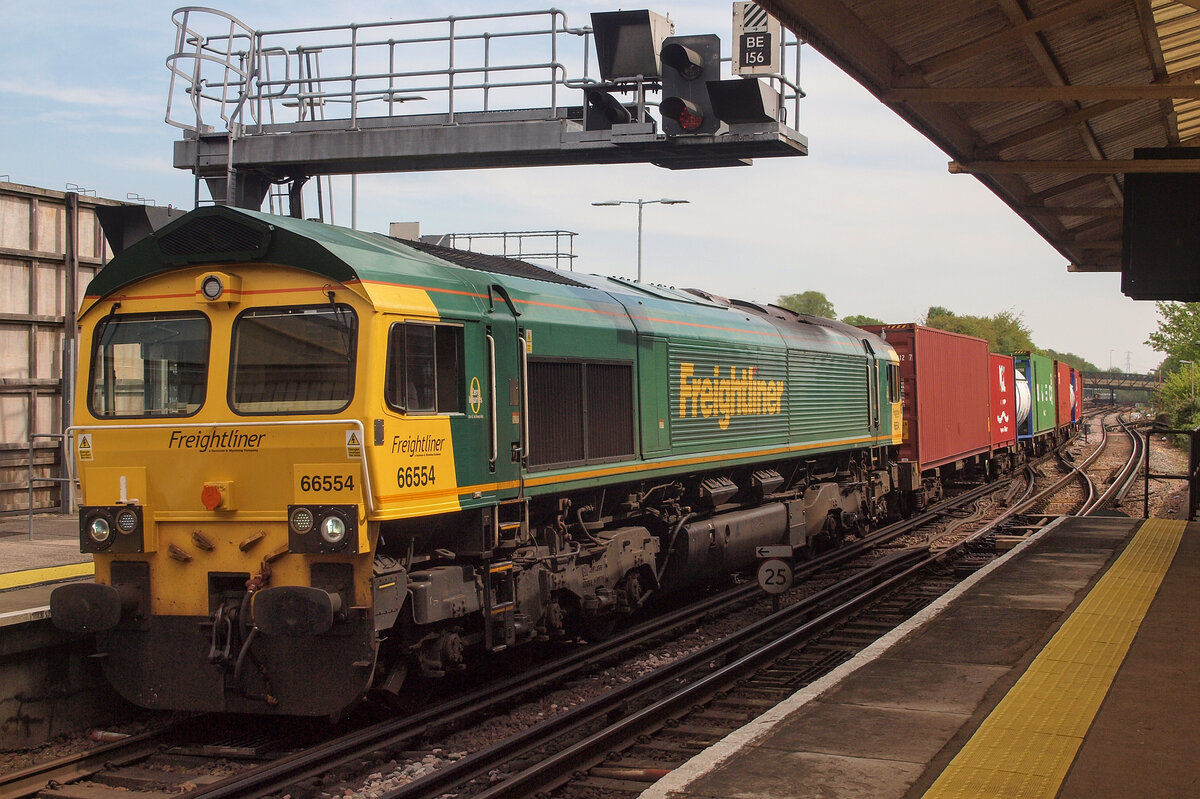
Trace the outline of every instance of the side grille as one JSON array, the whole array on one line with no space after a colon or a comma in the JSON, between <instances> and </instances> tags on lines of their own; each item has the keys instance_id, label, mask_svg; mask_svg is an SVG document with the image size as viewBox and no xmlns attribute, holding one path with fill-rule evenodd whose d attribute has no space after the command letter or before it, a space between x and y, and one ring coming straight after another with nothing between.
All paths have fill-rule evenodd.
<instances>
[{"instance_id":1,"label":"side grille","mask_svg":"<svg viewBox=\"0 0 1200 799\"><path fill-rule=\"evenodd\" d=\"M583 388L582 384L583 368L582 363L531 361L529 365L529 404L530 446L529 465L534 466L581 462L585 459Z\"/></svg>"},{"instance_id":2,"label":"side grille","mask_svg":"<svg viewBox=\"0 0 1200 799\"><path fill-rule=\"evenodd\" d=\"M630 455L634 454L633 381L633 370L630 365L589 363L587 367L587 418L588 460L607 459Z\"/></svg>"},{"instance_id":3,"label":"side grille","mask_svg":"<svg viewBox=\"0 0 1200 799\"><path fill-rule=\"evenodd\" d=\"M529 407L530 442L529 465L535 467L604 461L630 457L634 454L633 369L631 364L531 360L529 364Z\"/></svg>"}]
</instances>

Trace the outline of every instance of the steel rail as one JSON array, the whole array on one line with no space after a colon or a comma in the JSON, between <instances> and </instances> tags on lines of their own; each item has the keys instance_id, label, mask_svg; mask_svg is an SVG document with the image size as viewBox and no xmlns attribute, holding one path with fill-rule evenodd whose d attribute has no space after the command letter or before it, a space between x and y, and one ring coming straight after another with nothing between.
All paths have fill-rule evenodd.
<instances>
[{"instance_id":1,"label":"steel rail","mask_svg":"<svg viewBox=\"0 0 1200 799\"><path fill-rule=\"evenodd\" d=\"M1145 440L1143 436L1126 423L1123 417L1118 416L1118 424L1131 441L1131 456L1116 478L1096 503L1098 508L1119 503L1123 498L1130 488L1139 471L1145 448Z\"/></svg>"},{"instance_id":2,"label":"steel rail","mask_svg":"<svg viewBox=\"0 0 1200 799\"><path fill-rule=\"evenodd\" d=\"M609 752L633 741L638 736L733 683L758 665L799 641L826 630L894 587L898 576L912 572L914 559L925 563L933 559L926 551L910 549L884 560L736 632L585 703L578 705L419 779L382 794L379 799L433 799L462 784L482 776L573 731L579 731L620 713L625 718L543 760L476 797L526 796L555 786L574 770L601 761ZM691 671L711 668L713 663L728 663L656 702L649 698ZM755 638L782 629L785 633L743 655L744 648ZM652 703L629 714L625 707L639 700ZM831 610L819 611L833 601L838 603Z\"/></svg>"},{"instance_id":3,"label":"steel rail","mask_svg":"<svg viewBox=\"0 0 1200 799\"><path fill-rule=\"evenodd\" d=\"M129 764L145 758L160 751L164 740L193 726L203 724L202 717L194 717L161 729L142 733L110 743L103 744L86 752L44 762L0 776L0 796L4 799L22 799L35 796L46 789L50 781L65 783L86 778L111 766Z\"/></svg>"}]
</instances>

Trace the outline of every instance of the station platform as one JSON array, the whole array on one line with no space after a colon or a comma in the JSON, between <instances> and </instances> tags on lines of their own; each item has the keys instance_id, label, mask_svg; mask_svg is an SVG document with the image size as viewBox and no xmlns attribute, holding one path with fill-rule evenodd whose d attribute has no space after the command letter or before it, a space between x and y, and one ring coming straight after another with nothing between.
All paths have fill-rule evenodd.
<instances>
[{"instance_id":1,"label":"station platform","mask_svg":"<svg viewBox=\"0 0 1200 799\"><path fill-rule=\"evenodd\" d=\"M0 517L0 627L49 618L49 595L55 586L65 580L90 578L93 572L92 556L79 551L79 523L76 515L39 514L34 516L32 540L28 516Z\"/></svg>"},{"instance_id":2,"label":"station platform","mask_svg":"<svg viewBox=\"0 0 1200 799\"><path fill-rule=\"evenodd\" d=\"M642 799L742 799L975 797L1068 799L1200 796L1200 582L1200 524L1154 519L1066 517L1055 521L849 662L694 758L641 794Z\"/></svg>"}]
</instances>

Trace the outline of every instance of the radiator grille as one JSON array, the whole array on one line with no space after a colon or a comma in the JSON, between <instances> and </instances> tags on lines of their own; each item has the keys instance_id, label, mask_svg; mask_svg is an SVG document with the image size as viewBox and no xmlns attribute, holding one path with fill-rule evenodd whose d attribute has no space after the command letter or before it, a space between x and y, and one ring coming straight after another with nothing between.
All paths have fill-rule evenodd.
<instances>
[{"instance_id":1,"label":"radiator grille","mask_svg":"<svg viewBox=\"0 0 1200 799\"><path fill-rule=\"evenodd\" d=\"M187 259L199 257L210 258L265 250L269 233L265 230L249 226L221 216L206 216L190 220L163 235L157 239L159 249L166 257Z\"/></svg>"},{"instance_id":2,"label":"radiator grille","mask_svg":"<svg viewBox=\"0 0 1200 799\"><path fill-rule=\"evenodd\" d=\"M632 368L627 365L601 364L588 364L586 371L588 419L587 423L588 459L608 459L633 454L634 448L633 433L632 380Z\"/></svg>"},{"instance_id":3,"label":"radiator grille","mask_svg":"<svg viewBox=\"0 0 1200 799\"><path fill-rule=\"evenodd\" d=\"M557 361L531 361L529 365L530 442L529 465L533 467L611 460L634 455L633 404L633 369L631 364L617 364Z\"/></svg>"},{"instance_id":4,"label":"radiator grille","mask_svg":"<svg viewBox=\"0 0 1200 799\"><path fill-rule=\"evenodd\" d=\"M529 465L534 466L556 463L580 462L584 460L582 363L532 361L529 365L529 406L530 442Z\"/></svg>"}]
</instances>

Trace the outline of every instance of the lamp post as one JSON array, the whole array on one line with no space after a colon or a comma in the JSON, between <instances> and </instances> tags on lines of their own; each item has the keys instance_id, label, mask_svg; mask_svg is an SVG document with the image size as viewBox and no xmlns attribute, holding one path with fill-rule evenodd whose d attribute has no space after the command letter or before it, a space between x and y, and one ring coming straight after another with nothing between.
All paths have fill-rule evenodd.
<instances>
[{"instance_id":1,"label":"lamp post","mask_svg":"<svg viewBox=\"0 0 1200 799\"><path fill-rule=\"evenodd\" d=\"M650 204L662 204L666 205L683 204L689 204L688 200L662 198L649 200L640 199L634 200L613 200L593 202L592 206L615 206L627 204L632 205L637 205L638 209L637 260L637 282L642 282L642 241L643 219L643 206Z\"/></svg>"},{"instance_id":2,"label":"lamp post","mask_svg":"<svg viewBox=\"0 0 1200 799\"><path fill-rule=\"evenodd\" d=\"M1191 367L1191 401L1194 406L1195 404L1195 362L1191 360L1182 360L1178 361L1182 364L1189 364Z\"/></svg>"}]
</instances>

